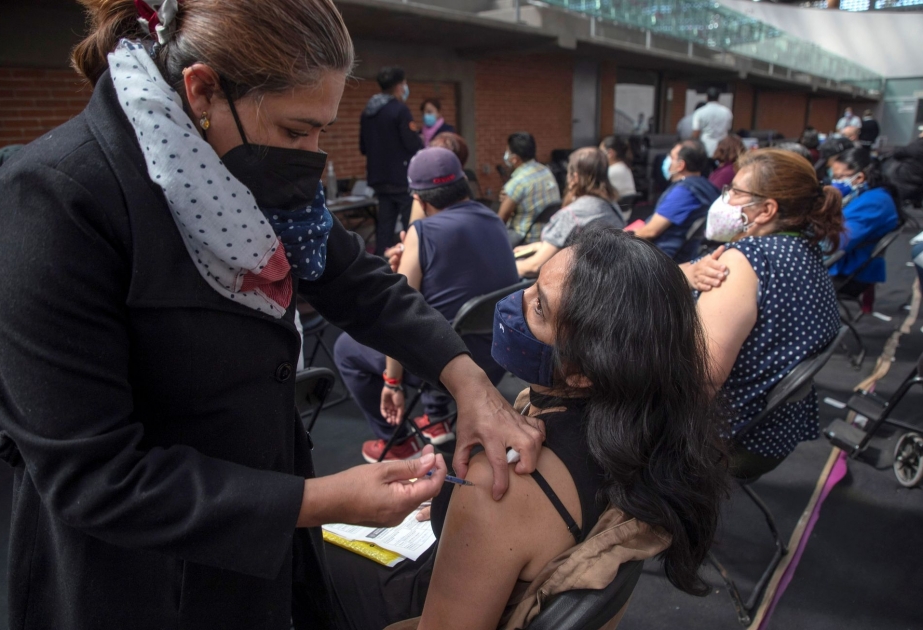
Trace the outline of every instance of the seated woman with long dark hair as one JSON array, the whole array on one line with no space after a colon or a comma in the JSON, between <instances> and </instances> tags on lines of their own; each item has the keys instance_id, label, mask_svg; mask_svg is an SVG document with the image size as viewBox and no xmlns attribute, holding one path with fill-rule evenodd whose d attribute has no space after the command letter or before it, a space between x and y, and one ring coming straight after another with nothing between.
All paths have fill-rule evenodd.
<instances>
[{"instance_id":1,"label":"seated woman with long dark hair","mask_svg":"<svg viewBox=\"0 0 923 630\"><path fill-rule=\"evenodd\" d=\"M822 349L836 336L840 323L835 291L823 265L821 243L826 243L835 250L844 226L839 193L831 186L821 186L811 165L796 153L775 149L763 149L746 153L738 160L738 171L719 204L710 211L725 214L723 233L714 238L732 242L720 258L730 271L723 283L698 297L698 309L707 334L712 367L712 387L721 390L736 415L730 433L765 409L767 392L799 363ZM766 421L735 443L734 461L748 478L773 470L801 441L819 437L817 392L813 392L798 402L781 406Z\"/></svg>"},{"instance_id":2,"label":"seated woman with long dark hair","mask_svg":"<svg viewBox=\"0 0 923 630\"><path fill-rule=\"evenodd\" d=\"M652 244L613 228L592 228L544 264L536 284L501 301L496 308L493 355L497 362L530 384L516 406L545 422L546 438L535 476L512 476L510 489L501 502L492 501L490 469L485 454L472 458L467 478L474 486L446 487L432 505L432 521L439 543L428 555L388 570L338 548L329 549L333 578L351 628L374 628L422 613L422 618L404 621L396 627L478 630L520 626L529 613L549 562L593 535L598 521L608 528L620 522L621 539L614 552L598 556L594 568L627 556L636 561L660 554L669 580L680 590L701 595L709 590L697 573L712 542L726 485L726 461L709 387L705 339L685 277L674 262Z\"/></svg>"}]
</instances>

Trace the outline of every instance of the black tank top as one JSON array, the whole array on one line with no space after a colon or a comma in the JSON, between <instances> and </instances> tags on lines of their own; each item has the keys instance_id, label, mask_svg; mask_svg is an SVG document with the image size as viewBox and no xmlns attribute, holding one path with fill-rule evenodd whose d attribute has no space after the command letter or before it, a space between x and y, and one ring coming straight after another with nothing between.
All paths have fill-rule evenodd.
<instances>
[{"instance_id":1,"label":"black tank top","mask_svg":"<svg viewBox=\"0 0 923 630\"><path fill-rule=\"evenodd\" d=\"M576 542L581 542L596 524L608 503L600 491L604 487L605 473L590 455L587 437L587 422L584 414L585 401L581 399L553 397L530 391L530 402L534 408L545 410L563 407L563 410L543 413L539 416L545 423L546 435L544 446L548 448L562 461L572 478L578 493L581 507L582 527L573 532ZM433 529L438 539L443 527L453 484L445 484L441 492L433 501L431 516ZM552 488L546 484L540 474L536 473L534 477L551 502L555 505L568 528L575 519L565 511Z\"/></svg>"}]
</instances>

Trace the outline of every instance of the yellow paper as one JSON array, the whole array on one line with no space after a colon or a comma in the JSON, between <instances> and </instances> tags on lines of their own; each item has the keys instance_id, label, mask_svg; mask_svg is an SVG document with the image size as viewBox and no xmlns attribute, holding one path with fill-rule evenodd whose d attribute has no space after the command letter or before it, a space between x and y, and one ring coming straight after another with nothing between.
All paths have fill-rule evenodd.
<instances>
[{"instance_id":1,"label":"yellow paper","mask_svg":"<svg viewBox=\"0 0 923 630\"><path fill-rule=\"evenodd\" d=\"M393 567L406 559L405 557L382 548L374 544L360 541L351 541L323 529L323 537L324 541L338 546L388 567Z\"/></svg>"}]
</instances>

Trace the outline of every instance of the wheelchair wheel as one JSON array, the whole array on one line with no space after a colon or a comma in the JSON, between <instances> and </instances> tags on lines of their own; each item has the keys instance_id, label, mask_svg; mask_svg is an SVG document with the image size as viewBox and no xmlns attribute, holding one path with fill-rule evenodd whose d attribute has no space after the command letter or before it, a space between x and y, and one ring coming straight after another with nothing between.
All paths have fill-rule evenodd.
<instances>
[{"instance_id":1,"label":"wheelchair wheel","mask_svg":"<svg viewBox=\"0 0 923 630\"><path fill-rule=\"evenodd\" d=\"M914 432L908 432L901 436L896 446L893 468L896 478L901 485L908 488L917 486L923 478L923 437Z\"/></svg>"}]
</instances>

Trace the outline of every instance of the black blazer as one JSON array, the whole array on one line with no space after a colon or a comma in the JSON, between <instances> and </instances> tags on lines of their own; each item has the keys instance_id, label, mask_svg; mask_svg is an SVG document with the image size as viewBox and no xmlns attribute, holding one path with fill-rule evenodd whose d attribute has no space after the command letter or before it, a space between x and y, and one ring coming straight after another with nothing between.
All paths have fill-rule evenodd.
<instances>
[{"instance_id":1,"label":"black blazer","mask_svg":"<svg viewBox=\"0 0 923 630\"><path fill-rule=\"evenodd\" d=\"M293 323L294 303L279 321L237 304L212 290L193 267L160 189L149 179L140 149L106 73L83 114L32 143L0 171L0 264L5 276L0 285L0 453L15 466L10 565L10 629L78 629L251 628L289 630L293 615L298 629L332 626L325 574L316 548L318 531L295 530L305 477L313 476L309 439L294 410L294 369L301 342ZM327 269L321 280L296 287L323 316L367 345L400 359L410 371L434 382L447 362L466 349L446 321L380 259L366 254L360 240L336 222L329 238Z\"/></svg>"}]
</instances>

